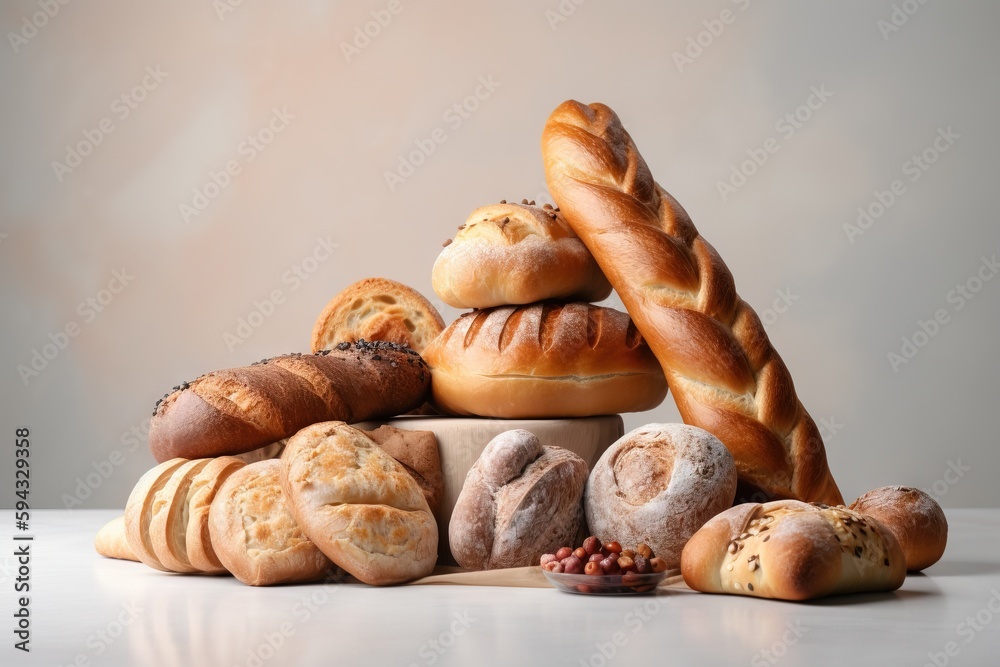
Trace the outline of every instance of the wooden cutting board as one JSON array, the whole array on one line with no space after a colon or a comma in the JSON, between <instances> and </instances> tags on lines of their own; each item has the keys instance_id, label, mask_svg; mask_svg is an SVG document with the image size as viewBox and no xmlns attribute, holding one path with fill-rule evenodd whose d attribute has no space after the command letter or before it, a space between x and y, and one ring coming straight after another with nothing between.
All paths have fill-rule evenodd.
<instances>
[{"instance_id":1,"label":"wooden cutting board","mask_svg":"<svg viewBox=\"0 0 1000 667\"><path fill-rule=\"evenodd\" d=\"M580 455L591 468L607 448L625 433L621 416L611 415L587 418L516 420L419 416L400 417L384 421L371 421L354 424L359 428L371 430L385 424L401 429L433 431L438 439L444 485L441 506L436 516L439 529L439 564L446 565L454 564L447 542L448 526L453 509L467 474L486 446L497 434L514 429L525 429L537 435L543 444L562 447Z\"/></svg>"}]
</instances>

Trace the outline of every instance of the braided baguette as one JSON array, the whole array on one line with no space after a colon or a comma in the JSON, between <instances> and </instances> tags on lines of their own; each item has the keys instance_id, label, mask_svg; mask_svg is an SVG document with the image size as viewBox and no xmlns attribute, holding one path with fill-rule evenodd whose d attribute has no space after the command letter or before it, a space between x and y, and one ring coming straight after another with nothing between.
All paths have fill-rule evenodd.
<instances>
[{"instance_id":1,"label":"braided baguette","mask_svg":"<svg viewBox=\"0 0 1000 667\"><path fill-rule=\"evenodd\" d=\"M266 359L251 366L215 371L180 386L158 402L150 424L149 443L155 459L161 462L175 457L199 458L243 453L291 436L304 427L321 421L338 420L354 422L397 415L418 407L429 397L430 373L418 353L394 343L363 341L342 343L330 350L313 355L293 354Z\"/></svg>"},{"instance_id":2,"label":"braided baguette","mask_svg":"<svg viewBox=\"0 0 1000 667\"><path fill-rule=\"evenodd\" d=\"M615 113L605 105L566 101L551 114L543 131L542 148L549 189L571 228L586 245L621 298L632 319L661 364L683 420L712 432L729 448L736 462L740 483L736 499L787 498L841 505L844 501L829 470L820 432L797 398L789 372L770 343L757 314L737 295L732 275L713 247L701 236L680 204L658 185Z\"/></svg>"}]
</instances>

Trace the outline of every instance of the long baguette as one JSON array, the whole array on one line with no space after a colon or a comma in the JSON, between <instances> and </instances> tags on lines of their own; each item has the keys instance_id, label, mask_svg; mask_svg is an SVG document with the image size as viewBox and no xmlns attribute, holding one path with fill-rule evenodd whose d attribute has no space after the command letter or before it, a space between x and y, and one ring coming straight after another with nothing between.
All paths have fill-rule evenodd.
<instances>
[{"instance_id":1,"label":"long baguette","mask_svg":"<svg viewBox=\"0 0 1000 667\"><path fill-rule=\"evenodd\" d=\"M634 323L659 360L683 420L712 432L729 448L736 462L740 481L737 499L787 498L841 505L844 501L829 469L820 432L798 399L789 372L770 343L758 316L737 294L732 274L713 247L700 235L681 205L655 182L648 167L614 112L605 105L566 101L552 113L543 131L542 148L549 189L571 228L587 246L621 298Z\"/></svg>"},{"instance_id":2,"label":"long baguette","mask_svg":"<svg viewBox=\"0 0 1000 667\"><path fill-rule=\"evenodd\" d=\"M243 453L291 436L300 429L314 423L333 420L351 423L401 414L422 405L429 396L430 373L418 353L393 343L359 341L355 343L343 343L330 350L313 355L294 354L269 358L248 367L227 369L209 373L178 387L158 402L150 425L149 442L154 458L161 462L175 457L200 458Z\"/></svg>"}]
</instances>

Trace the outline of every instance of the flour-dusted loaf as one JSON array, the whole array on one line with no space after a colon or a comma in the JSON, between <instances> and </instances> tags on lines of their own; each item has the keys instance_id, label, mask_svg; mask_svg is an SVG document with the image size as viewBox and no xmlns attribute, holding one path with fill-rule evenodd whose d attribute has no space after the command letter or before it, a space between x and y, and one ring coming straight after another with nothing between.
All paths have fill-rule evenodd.
<instances>
[{"instance_id":1,"label":"flour-dusted loaf","mask_svg":"<svg viewBox=\"0 0 1000 667\"><path fill-rule=\"evenodd\" d=\"M735 506L710 520L693 536L683 550L681 564L683 578L689 587L702 592L735 594L789 600L805 600L843 593L890 591L900 587L906 575L906 559L893 534L877 520L848 508L783 500L763 504L749 503Z\"/></svg>"},{"instance_id":2,"label":"flour-dusted loaf","mask_svg":"<svg viewBox=\"0 0 1000 667\"><path fill-rule=\"evenodd\" d=\"M423 404L429 395L430 375L418 353L394 343L360 341L356 343L341 343L331 350L312 355L294 354L269 358L248 367L228 369L209 373L178 387L158 402L150 425L149 444L155 458L161 462L175 457L198 458L248 452L288 437L309 424L333 419L353 422L405 413Z\"/></svg>"},{"instance_id":3,"label":"flour-dusted loaf","mask_svg":"<svg viewBox=\"0 0 1000 667\"><path fill-rule=\"evenodd\" d=\"M486 447L469 472L450 519L449 530L450 550L460 566L475 570L484 570L535 565L542 554L554 551L563 545L574 543L583 529L582 495L587 479L588 468L584 460L566 449L543 445L535 435L525 430L511 430L496 436Z\"/></svg>"},{"instance_id":4,"label":"flour-dusted loaf","mask_svg":"<svg viewBox=\"0 0 1000 667\"><path fill-rule=\"evenodd\" d=\"M432 272L432 287L443 301L457 308L485 308L503 305L520 305L551 299L575 301L601 301L610 294L611 287L588 250L564 222L558 210L548 205L540 207L526 200L519 204L503 202L476 209L459 229L453 241L446 244L435 263Z\"/></svg>"},{"instance_id":5,"label":"flour-dusted loaf","mask_svg":"<svg viewBox=\"0 0 1000 667\"><path fill-rule=\"evenodd\" d=\"M740 498L788 498L839 504L844 502L828 467L821 432L799 401L789 372L772 345L757 314L737 293L733 276L714 248L702 237L681 205L655 182L648 167L615 113L608 106L566 101L550 115L543 132L542 149L548 186L566 221L595 257L645 340L659 359L683 420L717 435L733 454L740 477Z\"/></svg>"},{"instance_id":6,"label":"flour-dusted loaf","mask_svg":"<svg viewBox=\"0 0 1000 667\"><path fill-rule=\"evenodd\" d=\"M947 547L948 523L941 506L926 492L911 487L897 486L887 486L875 489L861 496L851 504L850 508L879 520L896 538L906 558L908 571L919 571L931 566L940 559Z\"/></svg>"},{"instance_id":7,"label":"flour-dusted loaf","mask_svg":"<svg viewBox=\"0 0 1000 667\"><path fill-rule=\"evenodd\" d=\"M658 362L624 312L589 304L544 302L525 306L505 306L466 313L456 320L424 350L424 358L431 369L433 402L441 410L451 414L506 418L535 418L578 417L649 410L661 403L668 389Z\"/></svg>"},{"instance_id":8,"label":"flour-dusted loaf","mask_svg":"<svg viewBox=\"0 0 1000 667\"><path fill-rule=\"evenodd\" d=\"M243 583L258 586L314 581L323 577L331 568L329 560L306 536L291 514L280 481L280 460L270 459L247 465L232 473L216 494L209 512L210 537L216 553L223 566Z\"/></svg>"},{"instance_id":9,"label":"flour-dusted loaf","mask_svg":"<svg viewBox=\"0 0 1000 667\"><path fill-rule=\"evenodd\" d=\"M293 515L307 536L336 564L363 582L375 585L399 583L430 574L437 559L438 547L437 524L419 485L402 466L364 433L341 422L325 422L303 428L290 439L281 460L283 488Z\"/></svg>"},{"instance_id":10,"label":"flour-dusted loaf","mask_svg":"<svg viewBox=\"0 0 1000 667\"><path fill-rule=\"evenodd\" d=\"M631 545L645 543L672 568L679 566L681 551L688 539L709 519L732 505L736 490L737 472L731 455L719 440L703 429L682 424L649 424L629 432L609 447L594 466L586 486L585 508L589 532L604 542L613 541Z\"/></svg>"},{"instance_id":11,"label":"flour-dusted loaf","mask_svg":"<svg viewBox=\"0 0 1000 667\"><path fill-rule=\"evenodd\" d=\"M332 348L343 342L355 342L359 340L393 342L420 352L445 326L437 309L416 290L398 282L383 278L374 277L361 280L349 286L329 301L314 325L311 340L311 349L315 353Z\"/></svg>"}]
</instances>

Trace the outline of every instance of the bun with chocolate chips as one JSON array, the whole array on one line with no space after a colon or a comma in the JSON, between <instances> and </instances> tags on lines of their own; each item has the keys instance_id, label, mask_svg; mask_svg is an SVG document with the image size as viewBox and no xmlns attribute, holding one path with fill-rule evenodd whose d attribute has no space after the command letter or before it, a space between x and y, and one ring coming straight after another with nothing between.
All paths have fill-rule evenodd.
<instances>
[{"instance_id":1,"label":"bun with chocolate chips","mask_svg":"<svg viewBox=\"0 0 1000 667\"><path fill-rule=\"evenodd\" d=\"M443 301L456 308L486 308L504 305L521 305L549 299L600 301L610 294L611 286L587 249L565 223L558 209L547 204L539 207L524 199L521 204L501 203L476 209L459 229L453 241L447 241L432 270L432 287Z\"/></svg>"}]
</instances>

